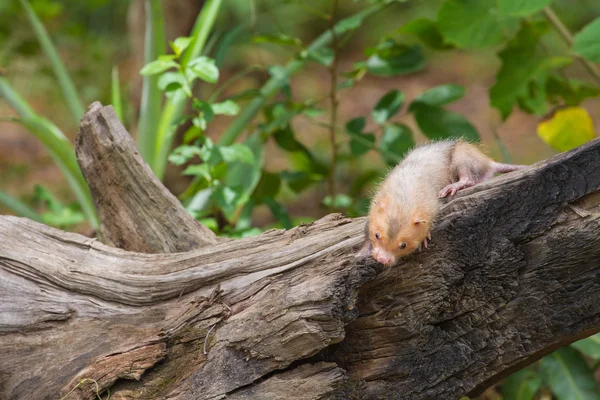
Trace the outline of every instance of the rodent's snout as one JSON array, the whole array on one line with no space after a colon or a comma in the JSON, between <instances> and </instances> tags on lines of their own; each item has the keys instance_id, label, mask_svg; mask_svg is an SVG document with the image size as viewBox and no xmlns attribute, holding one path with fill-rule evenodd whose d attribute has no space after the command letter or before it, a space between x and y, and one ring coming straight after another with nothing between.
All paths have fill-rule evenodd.
<instances>
[{"instance_id":1,"label":"rodent's snout","mask_svg":"<svg viewBox=\"0 0 600 400\"><path fill-rule=\"evenodd\" d=\"M376 250L373 253L373 258L378 262L386 266L392 266L395 262L395 258L393 255L386 253L388 252L383 252Z\"/></svg>"}]
</instances>

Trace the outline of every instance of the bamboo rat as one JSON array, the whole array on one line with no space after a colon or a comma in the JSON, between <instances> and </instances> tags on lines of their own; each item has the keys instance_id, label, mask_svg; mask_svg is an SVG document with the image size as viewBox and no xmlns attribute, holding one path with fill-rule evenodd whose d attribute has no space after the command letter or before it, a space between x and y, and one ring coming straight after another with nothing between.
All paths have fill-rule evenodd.
<instances>
[{"instance_id":1,"label":"bamboo rat","mask_svg":"<svg viewBox=\"0 0 600 400\"><path fill-rule=\"evenodd\" d=\"M444 140L434 142L412 149L399 164L392 169L379 187L371 202L365 233L365 244L356 256L359 257L371 255L375 260L387 266L393 266L401 256L405 256L422 247L427 248L427 243L431 238L430 233L440 206L439 198L455 195L456 192L491 178L494 174L514 171L526 166L497 163L483 153L474 145L462 140Z\"/></svg>"}]
</instances>

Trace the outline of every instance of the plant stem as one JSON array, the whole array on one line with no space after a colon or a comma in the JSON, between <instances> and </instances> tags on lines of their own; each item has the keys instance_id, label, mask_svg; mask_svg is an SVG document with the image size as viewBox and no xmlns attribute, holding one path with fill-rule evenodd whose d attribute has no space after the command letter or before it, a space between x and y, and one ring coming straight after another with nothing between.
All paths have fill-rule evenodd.
<instances>
[{"instance_id":1,"label":"plant stem","mask_svg":"<svg viewBox=\"0 0 600 400\"><path fill-rule=\"evenodd\" d=\"M329 195L331 200L330 207L332 212L335 208L334 204L335 194L335 178L337 153L336 144L336 131L338 104L337 93L337 74L339 58L339 47L338 38L335 29L335 22L338 5L338 0L332 0L331 7L331 11L329 17L329 27L332 39L333 55L333 59L329 68L330 78L330 91L329 95L331 111L330 116L330 122L329 137L331 149L331 162L328 181L329 185Z\"/></svg>"},{"instance_id":2,"label":"plant stem","mask_svg":"<svg viewBox=\"0 0 600 400\"><path fill-rule=\"evenodd\" d=\"M142 94L138 127L137 142L140 153L146 162L154 169L154 148L157 136L158 126L163 96L158 86L158 80L160 76L156 75L144 76L143 81ZM165 54L165 32L163 14L160 0L146 0L145 7L146 18L145 23L144 63L146 64L155 60L160 56Z\"/></svg>"},{"instance_id":3,"label":"plant stem","mask_svg":"<svg viewBox=\"0 0 600 400\"><path fill-rule=\"evenodd\" d=\"M573 38L571 33L554 12L549 5L543 9L543 11L546 17L558 32L563 39L567 43L568 47L573 45ZM574 55L577 59L590 74L597 84L600 85L600 72L594 64L588 60L580 56Z\"/></svg>"},{"instance_id":4,"label":"plant stem","mask_svg":"<svg viewBox=\"0 0 600 400\"><path fill-rule=\"evenodd\" d=\"M306 63L306 59L296 57L285 66L285 76L280 76L270 78L264 86L260 90L260 95L250 102L227 129L220 138L219 145L231 145L239 137L250 122L263 107L267 101L277 94L283 85L287 83L288 78L299 71ZM332 31L328 30L315 39L307 49L307 52L314 51L329 44L332 40ZM350 18L360 17L364 19L376 13L391 3L378 2L362 10ZM338 23L333 30L338 34L342 32L346 29Z\"/></svg>"},{"instance_id":5,"label":"plant stem","mask_svg":"<svg viewBox=\"0 0 600 400\"><path fill-rule=\"evenodd\" d=\"M162 179L166 167L167 159L174 137L174 123L182 114L187 98L182 96L175 96L167 101L160 116L156 140L154 147L154 154L152 168L158 178ZM181 66L184 70L186 65L193 59L201 55L209 34L214 25L222 0L207 0L204 5L197 19L192 31L193 42L185 51L181 59Z\"/></svg>"}]
</instances>

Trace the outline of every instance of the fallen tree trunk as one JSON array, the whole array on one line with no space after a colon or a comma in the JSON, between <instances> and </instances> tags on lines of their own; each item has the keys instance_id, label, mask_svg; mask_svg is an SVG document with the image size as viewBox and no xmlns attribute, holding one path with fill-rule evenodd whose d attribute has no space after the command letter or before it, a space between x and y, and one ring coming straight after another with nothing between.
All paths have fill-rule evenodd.
<instances>
[{"instance_id":1,"label":"fallen tree trunk","mask_svg":"<svg viewBox=\"0 0 600 400\"><path fill-rule=\"evenodd\" d=\"M90 399L109 389L112 399L380 399L456 399L465 394L475 395L512 372L558 348L600 330L600 139L572 151L466 190L444 206L429 250L411 256L389 270L370 260L353 257L361 243L364 220L333 215L290 230L270 230L257 237L238 240L219 239L189 217L146 168L111 108L94 104L85 115L77 142L78 157L102 218L102 238L121 249L15 217L0 218L0 399Z\"/></svg>"}]
</instances>

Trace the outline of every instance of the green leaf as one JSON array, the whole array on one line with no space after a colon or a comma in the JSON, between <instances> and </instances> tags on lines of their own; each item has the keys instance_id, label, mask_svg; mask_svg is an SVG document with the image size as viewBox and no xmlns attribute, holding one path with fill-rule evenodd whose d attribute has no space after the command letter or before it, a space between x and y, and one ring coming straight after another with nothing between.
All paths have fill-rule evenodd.
<instances>
[{"instance_id":1,"label":"green leaf","mask_svg":"<svg viewBox=\"0 0 600 400\"><path fill-rule=\"evenodd\" d=\"M279 175L295 193L299 193L306 189L309 186L315 183L319 182L323 180L323 175L310 173L305 171L282 171Z\"/></svg>"},{"instance_id":2,"label":"green leaf","mask_svg":"<svg viewBox=\"0 0 600 400\"><path fill-rule=\"evenodd\" d=\"M464 49L479 49L498 45L517 31L519 23L517 18L506 16L496 8L496 0L446 0L442 5L437 16L438 27L446 41Z\"/></svg>"},{"instance_id":3,"label":"green leaf","mask_svg":"<svg viewBox=\"0 0 600 400\"><path fill-rule=\"evenodd\" d=\"M366 125L366 121L364 117L358 117L351 120L346 123L345 128L347 132L357 133L361 133Z\"/></svg>"},{"instance_id":4,"label":"green leaf","mask_svg":"<svg viewBox=\"0 0 600 400\"><path fill-rule=\"evenodd\" d=\"M446 42L440 32L436 22L425 18L418 18L407 22L398 30L399 33L406 34L411 34L416 36L429 47L438 50L442 50L454 47Z\"/></svg>"},{"instance_id":5,"label":"green leaf","mask_svg":"<svg viewBox=\"0 0 600 400\"><path fill-rule=\"evenodd\" d=\"M363 134L362 131L364 128L366 123L364 117L357 117L346 123L346 132L350 135L351 139L349 145L352 154L357 157L367 152L373 148L375 143L375 136L370 133Z\"/></svg>"},{"instance_id":6,"label":"green leaf","mask_svg":"<svg viewBox=\"0 0 600 400\"><path fill-rule=\"evenodd\" d=\"M426 62L419 45L410 46L399 44L391 39L387 39L375 49L375 52L368 59L365 65L368 71L374 75L387 76L393 76L415 72L424 68Z\"/></svg>"},{"instance_id":7,"label":"green leaf","mask_svg":"<svg viewBox=\"0 0 600 400\"><path fill-rule=\"evenodd\" d=\"M219 76L219 71L213 60L205 56L201 56L191 60L187 65L186 70L186 75L188 71L195 76L206 82L215 84L218 80Z\"/></svg>"},{"instance_id":8,"label":"green leaf","mask_svg":"<svg viewBox=\"0 0 600 400\"><path fill-rule=\"evenodd\" d=\"M0 189L0 205L1 205L11 210L20 216L25 217L38 222L42 222L42 217L34 210L24 203L18 199L9 195Z\"/></svg>"},{"instance_id":9,"label":"green leaf","mask_svg":"<svg viewBox=\"0 0 600 400\"><path fill-rule=\"evenodd\" d=\"M398 163L410 148L414 147L415 145L412 132L409 127L403 124L390 124L385 126L379 147L382 151L382 157L387 164L391 166Z\"/></svg>"},{"instance_id":10,"label":"green leaf","mask_svg":"<svg viewBox=\"0 0 600 400\"><path fill-rule=\"evenodd\" d=\"M562 151L567 151L581 145L586 142L595 138L593 122L587 110L581 107L569 107L557 111L551 118L538 124L538 134L544 141L557 150Z\"/></svg>"},{"instance_id":11,"label":"green leaf","mask_svg":"<svg viewBox=\"0 0 600 400\"><path fill-rule=\"evenodd\" d=\"M78 165L73 147L71 143L64 135L56 125L46 119L35 113L31 107L10 85L6 79L0 75L0 98L4 99L10 107L14 109L19 116L17 122L21 123L32 134L41 142L48 151L56 164L64 175L91 224L93 228L98 228L99 222L91 196L89 189Z\"/></svg>"},{"instance_id":12,"label":"green leaf","mask_svg":"<svg viewBox=\"0 0 600 400\"><path fill-rule=\"evenodd\" d=\"M541 379L537 372L529 368L525 368L513 374L505 380L502 386L502 392L503 398L513 400L533 400L536 393L539 389L541 385Z\"/></svg>"},{"instance_id":13,"label":"green leaf","mask_svg":"<svg viewBox=\"0 0 600 400\"><path fill-rule=\"evenodd\" d=\"M269 43L281 45L293 46L298 47L302 46L302 42L299 38L293 37L283 34L274 34L270 35L259 35L254 37L253 40L254 43Z\"/></svg>"},{"instance_id":14,"label":"green leaf","mask_svg":"<svg viewBox=\"0 0 600 400\"><path fill-rule=\"evenodd\" d=\"M249 164L254 164L254 155L251 149L247 146L243 144L234 144L230 146L219 146L218 148L221 153L223 161L227 163L239 162Z\"/></svg>"},{"instance_id":15,"label":"green leaf","mask_svg":"<svg viewBox=\"0 0 600 400\"><path fill-rule=\"evenodd\" d=\"M147 76L153 75L164 72L169 69L178 67L179 64L177 62L170 60L156 60L147 64L141 69L140 74Z\"/></svg>"},{"instance_id":16,"label":"green leaf","mask_svg":"<svg viewBox=\"0 0 600 400\"><path fill-rule=\"evenodd\" d=\"M241 200L242 196L241 190L237 189L227 186L219 186L214 192L212 197L224 213L228 220L232 220Z\"/></svg>"},{"instance_id":17,"label":"green leaf","mask_svg":"<svg viewBox=\"0 0 600 400\"><path fill-rule=\"evenodd\" d=\"M182 174L184 175L199 176L204 178L208 182L212 181L212 175L211 175L209 166L206 162L202 164L190 165L184 170Z\"/></svg>"},{"instance_id":18,"label":"green leaf","mask_svg":"<svg viewBox=\"0 0 600 400\"><path fill-rule=\"evenodd\" d=\"M334 52L331 48L327 47L324 47L316 49L307 52L308 58L321 64L325 66L331 66L332 63L335 56Z\"/></svg>"},{"instance_id":19,"label":"green leaf","mask_svg":"<svg viewBox=\"0 0 600 400\"><path fill-rule=\"evenodd\" d=\"M284 206L270 197L268 197L263 200L265 204L266 204L273 214L281 224L284 229L290 229L293 227L292 222L288 213Z\"/></svg>"},{"instance_id":20,"label":"green leaf","mask_svg":"<svg viewBox=\"0 0 600 400\"><path fill-rule=\"evenodd\" d=\"M509 42L507 46L499 55L502 65L497 75L496 81L490 90L490 96L491 104L500 111L503 120L511 113L512 109L519 99L535 98L540 95L545 95L545 91L529 92L532 87L543 87L551 70L556 68L560 68L570 63L571 59L564 57L549 57L539 51L539 39L547 30L547 24L524 24L515 38ZM531 85L531 81L536 81L539 85Z\"/></svg>"},{"instance_id":21,"label":"green leaf","mask_svg":"<svg viewBox=\"0 0 600 400\"><path fill-rule=\"evenodd\" d=\"M161 111L163 96L157 84L159 77L155 75L143 77L142 94L139 113L137 142L140 153L144 159L156 173L154 156L159 124L159 119ZM164 23L161 0L147 0L145 3L145 25L144 62L146 64L158 59L162 61L174 61L174 55L165 56L165 40Z\"/></svg>"},{"instance_id":22,"label":"green leaf","mask_svg":"<svg viewBox=\"0 0 600 400\"><path fill-rule=\"evenodd\" d=\"M506 15L521 17L528 16L536 12L541 10L552 2L552 0L498 0L498 7L500 11Z\"/></svg>"},{"instance_id":23,"label":"green leaf","mask_svg":"<svg viewBox=\"0 0 600 400\"><path fill-rule=\"evenodd\" d=\"M556 104L559 104L561 98L566 106L575 106L580 104L584 100L591 97L595 97L600 95L600 89L594 86L588 85L584 82L573 79L568 79L568 80L555 76L550 76L547 81L545 89L548 99Z\"/></svg>"},{"instance_id":24,"label":"green leaf","mask_svg":"<svg viewBox=\"0 0 600 400\"><path fill-rule=\"evenodd\" d=\"M176 57L180 57L184 50L188 48L191 43L193 38L191 37L180 37L169 43L174 52Z\"/></svg>"},{"instance_id":25,"label":"green leaf","mask_svg":"<svg viewBox=\"0 0 600 400\"><path fill-rule=\"evenodd\" d=\"M183 89L188 96L192 96L191 90L187 84L187 80L181 73L177 72L164 72L158 80L158 86L161 91L167 92L171 92L179 89Z\"/></svg>"},{"instance_id":26,"label":"green leaf","mask_svg":"<svg viewBox=\"0 0 600 400\"><path fill-rule=\"evenodd\" d=\"M546 384L551 388L552 392L558 400L600 400L600 394L591 369L587 365L582 356L575 350L569 347L564 347L543 358L540 363L540 372Z\"/></svg>"},{"instance_id":27,"label":"green leaf","mask_svg":"<svg viewBox=\"0 0 600 400\"><path fill-rule=\"evenodd\" d=\"M214 113L215 114L223 115L234 116L238 114L240 109L238 105L234 101L230 100L225 101L220 103L212 104L211 106Z\"/></svg>"},{"instance_id":28,"label":"green leaf","mask_svg":"<svg viewBox=\"0 0 600 400\"><path fill-rule=\"evenodd\" d=\"M169 157L169 161L175 165L180 166L192 159L192 158L201 154L201 149L197 146L186 145L182 145L173 150Z\"/></svg>"},{"instance_id":29,"label":"green leaf","mask_svg":"<svg viewBox=\"0 0 600 400\"><path fill-rule=\"evenodd\" d=\"M40 185L36 185L34 188L34 200L43 203L48 209L48 211L42 214L42 222L48 225L63 228L84 222L85 220L85 215L80 211L80 207L76 203L66 206L61 202L46 188Z\"/></svg>"},{"instance_id":30,"label":"green leaf","mask_svg":"<svg viewBox=\"0 0 600 400\"><path fill-rule=\"evenodd\" d=\"M323 204L328 207L332 207L336 209L346 209L352 206L353 202L352 198L345 194L338 194L332 199L330 195L326 196L323 200Z\"/></svg>"},{"instance_id":31,"label":"green leaf","mask_svg":"<svg viewBox=\"0 0 600 400\"><path fill-rule=\"evenodd\" d=\"M34 32L40 44L40 46L45 53L50 63L56 77L63 96L76 123L79 124L80 120L84 113L85 109L73 82L50 37L44 26L30 5L27 0L21 0L21 3L26 12Z\"/></svg>"},{"instance_id":32,"label":"green leaf","mask_svg":"<svg viewBox=\"0 0 600 400\"><path fill-rule=\"evenodd\" d=\"M573 347L587 356L596 360L600 360L600 333L591 336L587 338L576 342L571 344L571 347Z\"/></svg>"},{"instance_id":33,"label":"green leaf","mask_svg":"<svg viewBox=\"0 0 600 400\"><path fill-rule=\"evenodd\" d=\"M370 133L363 134L353 135L350 143L350 149L353 156L357 157L362 155L370 150L374 148L375 138L374 134Z\"/></svg>"},{"instance_id":34,"label":"green leaf","mask_svg":"<svg viewBox=\"0 0 600 400\"><path fill-rule=\"evenodd\" d=\"M573 52L593 62L600 62L600 16L584 27L584 29L577 33L574 37Z\"/></svg>"},{"instance_id":35,"label":"green leaf","mask_svg":"<svg viewBox=\"0 0 600 400\"><path fill-rule=\"evenodd\" d=\"M264 151L263 144L258 136L252 136L243 143L252 151L254 160L252 164L237 162L232 163L228 165L225 181L226 186L234 188L240 193L236 207L236 211L242 207L249 200L252 193L260 180L264 161ZM226 213L226 217L231 221L234 219L235 215Z\"/></svg>"},{"instance_id":36,"label":"green leaf","mask_svg":"<svg viewBox=\"0 0 600 400\"><path fill-rule=\"evenodd\" d=\"M308 151L305 146L296 139L292 130L288 124L284 129L280 129L275 132L273 136L278 146L284 150L291 152Z\"/></svg>"},{"instance_id":37,"label":"green leaf","mask_svg":"<svg viewBox=\"0 0 600 400\"><path fill-rule=\"evenodd\" d=\"M416 121L424 135L433 140L461 137L471 141L479 141L480 137L473 125L461 115L455 112L446 110L442 108L421 103L413 103L411 109L414 114Z\"/></svg>"},{"instance_id":38,"label":"green leaf","mask_svg":"<svg viewBox=\"0 0 600 400\"><path fill-rule=\"evenodd\" d=\"M159 179L163 177L167 159L175 136L173 131L176 121L181 118L187 98L183 96L171 96L159 111L160 115L156 129L156 135L152 143L154 145L151 166L154 172ZM184 52L180 60L182 68L185 69L190 60L200 55L202 52L208 36L212 30L219 10L223 0L205 0L202 9L197 18L190 35L193 39L191 44ZM156 2L160 5L160 0L151 0Z\"/></svg>"},{"instance_id":39,"label":"green leaf","mask_svg":"<svg viewBox=\"0 0 600 400\"><path fill-rule=\"evenodd\" d=\"M336 25L336 34L340 35L351 30L359 28L362 24L364 20L364 15L359 13L353 16L340 20Z\"/></svg>"},{"instance_id":40,"label":"green leaf","mask_svg":"<svg viewBox=\"0 0 600 400\"><path fill-rule=\"evenodd\" d=\"M281 179L280 175L263 170L261 178L252 195L253 199L257 202L261 202L265 198L269 197L271 198L275 198L279 191L281 184Z\"/></svg>"},{"instance_id":41,"label":"green leaf","mask_svg":"<svg viewBox=\"0 0 600 400\"><path fill-rule=\"evenodd\" d=\"M419 95L414 101L433 106L441 106L455 101L463 97L465 93L464 87L456 84L444 84L428 90Z\"/></svg>"},{"instance_id":42,"label":"green leaf","mask_svg":"<svg viewBox=\"0 0 600 400\"><path fill-rule=\"evenodd\" d=\"M210 200L214 190L213 188L205 188L198 191L192 198L187 205L186 208L189 212L201 213L203 211L207 209L210 204Z\"/></svg>"},{"instance_id":43,"label":"green leaf","mask_svg":"<svg viewBox=\"0 0 600 400\"><path fill-rule=\"evenodd\" d=\"M111 103L119 120L124 123L124 117L122 103L121 99L122 99L120 87L119 74L116 64L112 69L111 78Z\"/></svg>"},{"instance_id":44,"label":"green leaf","mask_svg":"<svg viewBox=\"0 0 600 400\"><path fill-rule=\"evenodd\" d=\"M404 94L398 90L394 90L396 89L390 91L382 97L376 105L372 113L373 120L378 124L383 124L398 112L402 106L404 102Z\"/></svg>"}]
</instances>

